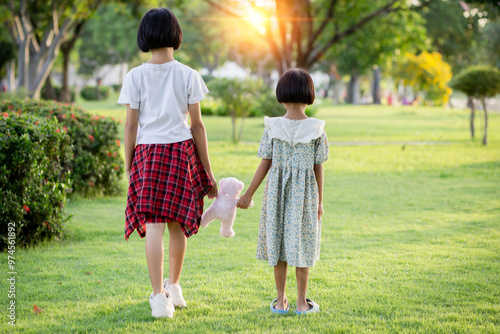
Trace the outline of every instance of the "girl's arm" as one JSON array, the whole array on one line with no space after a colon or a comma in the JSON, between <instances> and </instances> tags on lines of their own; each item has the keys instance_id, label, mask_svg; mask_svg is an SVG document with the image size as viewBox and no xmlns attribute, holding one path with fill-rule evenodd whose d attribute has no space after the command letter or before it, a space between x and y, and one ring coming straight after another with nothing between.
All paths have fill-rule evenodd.
<instances>
[{"instance_id":1,"label":"girl's arm","mask_svg":"<svg viewBox=\"0 0 500 334\"><path fill-rule=\"evenodd\" d=\"M250 185L244 195L240 197L240 198L237 204L237 208L247 209L251 203L253 195L260 185L267 174L272 164L272 160L268 159L262 159L262 160L255 173Z\"/></svg>"},{"instance_id":2,"label":"girl's arm","mask_svg":"<svg viewBox=\"0 0 500 334\"><path fill-rule=\"evenodd\" d=\"M315 164L314 166L314 170L317 184L318 188L319 197L318 212L318 219L322 219L321 218L323 214L323 178L324 180L323 173L323 168L322 164Z\"/></svg>"},{"instance_id":3,"label":"girl's arm","mask_svg":"<svg viewBox=\"0 0 500 334\"><path fill-rule=\"evenodd\" d=\"M124 137L125 159L125 167L127 178L127 180L130 180L130 174L135 147L137 134L138 122L138 109L132 109L129 104L127 106L126 118L125 125Z\"/></svg>"},{"instance_id":4,"label":"girl's arm","mask_svg":"<svg viewBox=\"0 0 500 334\"><path fill-rule=\"evenodd\" d=\"M205 127L202 120L201 112L199 102L194 104L189 104L188 109L190 117L190 125L192 133L196 146L197 151L201 161L204 167L212 181L213 186L208 195L209 198L217 197L217 183L215 178L212 172L209 157L208 144Z\"/></svg>"}]
</instances>

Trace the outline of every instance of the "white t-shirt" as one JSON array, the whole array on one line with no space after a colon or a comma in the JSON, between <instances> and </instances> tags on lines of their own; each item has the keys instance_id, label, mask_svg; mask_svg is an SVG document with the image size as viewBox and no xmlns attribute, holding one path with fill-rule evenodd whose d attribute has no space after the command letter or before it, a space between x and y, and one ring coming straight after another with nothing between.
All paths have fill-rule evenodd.
<instances>
[{"instance_id":1,"label":"white t-shirt","mask_svg":"<svg viewBox=\"0 0 500 334\"><path fill-rule=\"evenodd\" d=\"M207 88L200 74L196 71L185 65L174 60L163 64L155 64L145 63L129 71L124 80L119 98L118 104L128 105L134 109L139 109L138 124L137 144L166 144L184 141L193 138L188 123L188 104L194 104L202 100L208 92Z\"/></svg>"}]
</instances>

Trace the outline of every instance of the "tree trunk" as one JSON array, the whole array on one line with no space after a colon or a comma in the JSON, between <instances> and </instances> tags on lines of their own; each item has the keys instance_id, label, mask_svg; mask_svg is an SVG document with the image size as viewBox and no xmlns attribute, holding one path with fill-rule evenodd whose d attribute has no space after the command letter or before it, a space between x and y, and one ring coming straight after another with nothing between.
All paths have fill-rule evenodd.
<instances>
[{"instance_id":1,"label":"tree trunk","mask_svg":"<svg viewBox=\"0 0 500 334\"><path fill-rule=\"evenodd\" d=\"M232 126L232 132L233 142L236 143L237 141L236 123L236 115L234 111L231 112Z\"/></svg>"},{"instance_id":2,"label":"tree trunk","mask_svg":"<svg viewBox=\"0 0 500 334\"><path fill-rule=\"evenodd\" d=\"M15 78L15 60L13 59L8 63L7 70L7 79L8 91L11 92L15 91L16 87Z\"/></svg>"},{"instance_id":3,"label":"tree trunk","mask_svg":"<svg viewBox=\"0 0 500 334\"><path fill-rule=\"evenodd\" d=\"M53 100L58 100L55 90L51 82L51 78L49 74L45 82L44 89L43 97L46 99Z\"/></svg>"},{"instance_id":4,"label":"tree trunk","mask_svg":"<svg viewBox=\"0 0 500 334\"><path fill-rule=\"evenodd\" d=\"M62 87L61 94L60 98L61 102L69 103L72 102L71 99L71 94L69 84L69 74L70 56L72 45L70 47L70 44L63 43L61 46L61 50L63 57L63 68Z\"/></svg>"},{"instance_id":5,"label":"tree trunk","mask_svg":"<svg viewBox=\"0 0 500 334\"><path fill-rule=\"evenodd\" d=\"M487 110L486 105L486 99L483 98L481 101L483 106L484 112L484 131L483 142L482 140L483 145L487 145L487 140L488 142L487 136L488 118Z\"/></svg>"},{"instance_id":6,"label":"tree trunk","mask_svg":"<svg viewBox=\"0 0 500 334\"><path fill-rule=\"evenodd\" d=\"M29 86L29 70L30 54L29 50L30 38L28 37L21 41L19 45L18 52L18 67L17 65L18 73L18 78L16 86L17 89L24 87L27 94L29 89L28 84Z\"/></svg>"},{"instance_id":7,"label":"tree trunk","mask_svg":"<svg viewBox=\"0 0 500 334\"><path fill-rule=\"evenodd\" d=\"M470 128L471 138L474 139L475 137L474 121L475 117L475 108L472 95L471 97L470 95L468 98L468 105L471 111L470 118Z\"/></svg>"},{"instance_id":8,"label":"tree trunk","mask_svg":"<svg viewBox=\"0 0 500 334\"><path fill-rule=\"evenodd\" d=\"M99 78L97 79L96 80L96 93L97 99L98 101L102 100L102 96L100 87L101 85L101 79Z\"/></svg>"},{"instance_id":9,"label":"tree trunk","mask_svg":"<svg viewBox=\"0 0 500 334\"><path fill-rule=\"evenodd\" d=\"M377 66L375 66L373 72L374 77L373 84L373 104L377 104L379 105L381 104L380 93L380 68Z\"/></svg>"},{"instance_id":10,"label":"tree trunk","mask_svg":"<svg viewBox=\"0 0 500 334\"><path fill-rule=\"evenodd\" d=\"M70 58L70 54L74 47L76 42L80 35L84 26L89 19L82 19L76 26L73 32L72 38L62 43L60 49L63 55L63 69L62 90L60 98L62 102L71 103L71 93L69 83L69 74Z\"/></svg>"},{"instance_id":11,"label":"tree trunk","mask_svg":"<svg viewBox=\"0 0 500 334\"><path fill-rule=\"evenodd\" d=\"M358 83L359 79L359 75L355 72L351 74L349 83L348 84L347 94L346 101L347 103L357 105L359 102L359 85Z\"/></svg>"},{"instance_id":12,"label":"tree trunk","mask_svg":"<svg viewBox=\"0 0 500 334\"><path fill-rule=\"evenodd\" d=\"M241 121L238 137L238 142L241 141L244 125L245 116L244 118L244 116L241 117Z\"/></svg>"}]
</instances>

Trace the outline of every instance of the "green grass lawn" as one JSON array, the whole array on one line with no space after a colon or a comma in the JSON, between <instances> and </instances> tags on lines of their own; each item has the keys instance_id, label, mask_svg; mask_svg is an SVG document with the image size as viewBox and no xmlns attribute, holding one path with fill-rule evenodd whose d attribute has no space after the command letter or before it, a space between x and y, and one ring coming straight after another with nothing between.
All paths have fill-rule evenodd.
<instances>
[{"instance_id":1,"label":"green grass lawn","mask_svg":"<svg viewBox=\"0 0 500 334\"><path fill-rule=\"evenodd\" d=\"M256 208L238 212L234 238L226 239L219 235L219 222L214 222L189 240L181 282L188 305L188 309L176 311L174 319L151 319L148 297L151 291L144 250L144 241L135 233L127 243L123 236L124 222L125 190L120 196L89 200L73 198L67 208L73 216L67 227L67 238L60 244L48 244L17 252L16 312L18 329L28 333L81 333L85 332L126 333L144 332L205 333L245 332L250 333L331 333L338 332L367 333L498 333L500 329L500 114L492 114L490 120L490 146L484 147L468 139L467 111L438 108L392 108L380 106L339 107L323 106L316 117L326 120L329 140L335 142L367 141L385 144L372 146L331 146L330 159L325 165L325 214L322 227L321 259L311 271L308 296L320 304L321 313L309 316L277 316L270 313L269 304L275 297L273 269L265 262L255 260L258 225L263 186L255 195ZM217 178L236 176L248 185L259 162L256 153L263 128L261 119L247 119L242 145L229 144L229 118L205 117L212 163ZM84 106L92 112L124 119L123 107ZM288 296L295 309L296 285L294 270L289 268ZM2 314L6 316L7 295L5 291L0 297ZM438 145L409 145L416 140L435 141ZM0 332L8 331L7 317L3 316ZM33 303L45 310L40 314L33 314ZM404 147L386 142L409 142ZM7 268L5 252L2 261Z\"/></svg>"}]
</instances>

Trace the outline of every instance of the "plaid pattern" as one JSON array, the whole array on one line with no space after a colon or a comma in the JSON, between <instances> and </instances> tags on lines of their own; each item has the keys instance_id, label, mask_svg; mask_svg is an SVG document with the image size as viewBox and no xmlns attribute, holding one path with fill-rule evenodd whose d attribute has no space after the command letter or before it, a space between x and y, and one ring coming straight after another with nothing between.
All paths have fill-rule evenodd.
<instances>
[{"instance_id":1,"label":"plaid pattern","mask_svg":"<svg viewBox=\"0 0 500 334\"><path fill-rule=\"evenodd\" d=\"M146 237L146 222L153 223L178 222L187 238L198 232L204 205L203 198L212 187L212 183L197 154L194 142L191 138L190 140L169 144L140 144L136 146L133 158L126 210L125 239L127 240L132 232L136 229L141 237Z\"/></svg>"}]
</instances>

